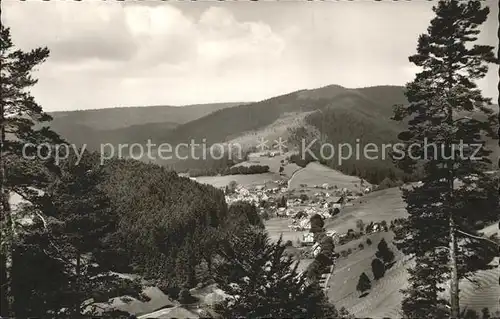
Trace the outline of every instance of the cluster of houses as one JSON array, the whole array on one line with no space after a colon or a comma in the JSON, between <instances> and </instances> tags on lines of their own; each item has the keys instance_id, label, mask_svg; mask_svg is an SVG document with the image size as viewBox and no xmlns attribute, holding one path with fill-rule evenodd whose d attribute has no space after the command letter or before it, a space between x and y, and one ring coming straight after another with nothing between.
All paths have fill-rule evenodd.
<instances>
[{"instance_id":1,"label":"cluster of houses","mask_svg":"<svg viewBox=\"0 0 500 319\"><path fill-rule=\"evenodd\" d=\"M320 244L314 240L314 234L310 232L306 232L308 233L303 234L302 238L301 243L304 246L312 246L310 252L313 258L317 256L317 255L321 250ZM324 234L328 237L332 237L334 244L336 245L339 243L341 236L334 230L329 230Z\"/></svg>"},{"instance_id":2,"label":"cluster of houses","mask_svg":"<svg viewBox=\"0 0 500 319\"><path fill-rule=\"evenodd\" d=\"M254 187L248 188L238 185L234 191L230 193L226 193L225 198L228 205L235 202L240 201L248 202L254 204L259 207L262 202L275 202L275 198L281 194L285 194L288 190L287 186L286 181L279 180L277 181L270 182L263 185L258 185Z\"/></svg>"},{"instance_id":3,"label":"cluster of houses","mask_svg":"<svg viewBox=\"0 0 500 319\"><path fill-rule=\"evenodd\" d=\"M344 207L354 200L358 199L363 194L356 194L346 188L340 189L336 187L332 187L326 183L322 185L315 185L316 188L321 188L321 190L310 196L303 194L296 196L287 196L288 192L287 184L287 180L276 180L265 184L251 187L244 187L238 184L232 192L226 194L226 202L229 204L239 201L250 202L260 209L262 214L265 210L272 216L286 218L290 219L289 229L296 231L303 231L308 232L303 235L302 240L303 245L314 245L314 238L313 234L309 232L311 227L310 222L311 215L319 215L325 219L330 218L341 211ZM342 237L336 234L337 241ZM368 187L366 191L371 191Z\"/></svg>"},{"instance_id":4,"label":"cluster of houses","mask_svg":"<svg viewBox=\"0 0 500 319\"><path fill-rule=\"evenodd\" d=\"M333 189L338 190L338 188L335 184L334 186L328 184L328 183L324 183L321 185L315 185L312 187L319 189L331 190ZM365 194L370 192L373 190L372 187L372 186L363 187L363 184L360 184L361 190L360 192ZM348 192L347 188L343 188L341 191L345 193L346 192ZM308 185L303 184L301 186L305 187Z\"/></svg>"}]
</instances>

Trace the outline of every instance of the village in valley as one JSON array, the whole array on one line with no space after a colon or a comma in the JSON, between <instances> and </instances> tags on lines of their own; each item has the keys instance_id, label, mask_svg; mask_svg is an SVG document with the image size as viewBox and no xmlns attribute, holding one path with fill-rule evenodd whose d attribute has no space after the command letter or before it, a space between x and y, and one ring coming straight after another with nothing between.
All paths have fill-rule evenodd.
<instances>
[{"instance_id":1,"label":"village in valley","mask_svg":"<svg viewBox=\"0 0 500 319\"><path fill-rule=\"evenodd\" d=\"M283 153L273 150L264 152L249 155L250 161L238 165L250 165L256 163L265 163L276 169L275 180L266 179L243 185L237 182L240 176L236 175L226 176L227 185L218 187L225 192L225 198L228 205L239 202L245 202L255 206L273 240L281 239L289 249L288 253L297 260L302 273L306 273L315 259L322 251L321 241L326 237L330 238L334 245L340 247L361 237L380 232L389 232L388 223L384 220L369 221L360 219L356 221L356 228L342 229L336 230L335 219L344 217L346 210L356 210L355 204L363 203L363 197L377 190L377 186L369 183L361 178L349 177L349 183L341 182L341 187L335 184L336 178L330 178L330 184L323 179L317 180L324 183L309 185L305 183L299 183L297 188L290 188L291 180L301 170L307 170L308 168L296 167L291 171L284 168L290 165L295 165L289 161L291 152ZM325 291L330 277L334 271L335 261L339 258L346 258L349 253L346 249L340 254L341 249L335 249L331 254L331 264L323 268L319 281ZM320 224L325 226L318 229L311 225L311 220L321 220ZM347 177L339 172L334 172L341 177ZM312 163L311 167L321 166L317 163ZM211 182L205 178L200 177L203 182ZM211 181L218 180L216 175ZM199 179L191 176L192 181ZM394 224L390 221L392 229ZM328 178L328 173L324 177Z\"/></svg>"},{"instance_id":2,"label":"village in valley","mask_svg":"<svg viewBox=\"0 0 500 319\"><path fill-rule=\"evenodd\" d=\"M0 318L88 319L261 318L401 318L500 319L499 255L500 169L498 94L498 0L440 1L332 1L309 3L205 1L185 2L1 1L0 196Z\"/></svg>"}]
</instances>

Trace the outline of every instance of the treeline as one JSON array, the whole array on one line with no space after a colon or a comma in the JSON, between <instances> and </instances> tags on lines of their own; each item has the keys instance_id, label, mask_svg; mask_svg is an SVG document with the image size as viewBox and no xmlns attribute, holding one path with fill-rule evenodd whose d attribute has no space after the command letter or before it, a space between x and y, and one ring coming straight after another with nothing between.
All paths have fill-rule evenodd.
<instances>
[{"instance_id":1,"label":"treeline","mask_svg":"<svg viewBox=\"0 0 500 319\"><path fill-rule=\"evenodd\" d=\"M228 168L220 169L197 169L189 170L188 173L190 177L207 176L212 176L223 175L221 176L230 175L241 175L260 174L269 172L269 166L265 165L258 165L244 166L240 165L242 166L237 166Z\"/></svg>"},{"instance_id":2,"label":"treeline","mask_svg":"<svg viewBox=\"0 0 500 319\"><path fill-rule=\"evenodd\" d=\"M357 113L353 110L325 108L320 112L313 113L306 118L307 123L317 129L319 133L314 134L306 128L291 129L292 136L291 141L297 145L303 141L308 145L315 141L309 149L313 156L308 151L290 156L290 161L304 168L309 163L315 161L340 171L345 174L360 177L372 184L379 184L386 178L393 181L413 181L418 180L419 176L415 174L407 174L395 167L391 160L390 153L382 146L397 143L398 124L390 123L388 117L382 126L380 122L380 114L376 119L362 112ZM377 152L368 153L370 157L378 156L376 160L365 157L364 150L369 143L375 144L378 148ZM333 157L324 148L322 157L321 146L326 143L332 145L334 150ZM370 103L361 98L357 103L358 108L370 108ZM343 149L343 159L339 160L342 143L350 146L350 152L347 146ZM302 147L298 148L303 151Z\"/></svg>"},{"instance_id":3,"label":"treeline","mask_svg":"<svg viewBox=\"0 0 500 319\"><path fill-rule=\"evenodd\" d=\"M179 154L182 156L187 158L183 159L173 159L169 161L156 161L156 163L168 168L179 173L185 173L192 177L205 176L227 175L230 169L237 164L248 160L249 150L235 151L231 153L229 149L215 151L211 154L203 154L202 150L194 151L194 154Z\"/></svg>"},{"instance_id":4,"label":"treeline","mask_svg":"<svg viewBox=\"0 0 500 319\"><path fill-rule=\"evenodd\" d=\"M120 211L120 222L115 234L116 250L121 252L116 260L124 260L122 271L132 271L153 280L159 285L166 288L193 287L197 282L196 275L196 266L205 261L210 264L212 250L208 248L216 241L221 232L228 213L223 192L207 185L203 185L179 176L163 167L130 160L117 160L110 163L106 168L109 175L103 186L110 198L113 211ZM132 265L132 269L128 269L127 265Z\"/></svg>"}]
</instances>

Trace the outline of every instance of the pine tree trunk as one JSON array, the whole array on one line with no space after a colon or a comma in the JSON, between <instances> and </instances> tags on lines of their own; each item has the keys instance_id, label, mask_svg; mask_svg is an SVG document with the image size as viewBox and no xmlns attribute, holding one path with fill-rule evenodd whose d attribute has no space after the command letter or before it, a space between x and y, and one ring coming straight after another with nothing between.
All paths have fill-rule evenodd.
<instances>
[{"instance_id":1,"label":"pine tree trunk","mask_svg":"<svg viewBox=\"0 0 500 319\"><path fill-rule=\"evenodd\" d=\"M25 290L22 284L20 285L22 281L23 272L10 267L11 271L9 272L10 278L10 292L11 296L15 297L10 302L12 317L15 313L15 318L28 318L28 308L27 302L25 296L32 292ZM11 265L19 265L23 262L19 259L22 258L21 251L18 246L15 240L12 245L11 252Z\"/></svg>"},{"instance_id":2,"label":"pine tree trunk","mask_svg":"<svg viewBox=\"0 0 500 319\"><path fill-rule=\"evenodd\" d=\"M9 312L12 310L11 303L13 297L11 293L11 277L9 274L12 264L11 243L7 242L8 243L2 243L2 251L0 254L0 286L1 284L0 293L0 316L2 317L15 316ZM2 207L1 216L2 229L9 233L10 207L9 202L5 200L6 196L2 185L0 197L1 197L1 209ZM11 240L10 236L4 236L4 232L1 241L9 241Z\"/></svg>"},{"instance_id":3,"label":"pine tree trunk","mask_svg":"<svg viewBox=\"0 0 500 319\"><path fill-rule=\"evenodd\" d=\"M448 180L449 186L449 202L450 212L449 219L450 245L449 249L450 255L450 303L451 309L450 318L454 319L458 319L460 314L459 299L459 284L457 264L457 249L456 228L453 214L454 206L454 182L455 178L453 170L453 162L448 162L449 176ZM450 110L450 119L452 114ZM450 155L451 153L451 146L450 148Z\"/></svg>"},{"instance_id":4,"label":"pine tree trunk","mask_svg":"<svg viewBox=\"0 0 500 319\"><path fill-rule=\"evenodd\" d=\"M210 256L209 255L206 259L208 271L209 276L212 276L212 260Z\"/></svg>"},{"instance_id":5,"label":"pine tree trunk","mask_svg":"<svg viewBox=\"0 0 500 319\"><path fill-rule=\"evenodd\" d=\"M1 295L0 306L0 316L3 317L7 317L10 308L9 304L8 295L8 278L6 268L6 262L7 258L3 252L0 256L0 263L1 261L0 270L0 281L1 287L0 291Z\"/></svg>"},{"instance_id":6,"label":"pine tree trunk","mask_svg":"<svg viewBox=\"0 0 500 319\"><path fill-rule=\"evenodd\" d=\"M449 224L450 226L450 257L451 271L450 292L450 296L451 314L450 318L455 319L459 318L460 311L459 304L459 285L458 274L456 253L457 245L455 230L455 226L454 222L453 217L450 216Z\"/></svg>"},{"instance_id":7,"label":"pine tree trunk","mask_svg":"<svg viewBox=\"0 0 500 319\"><path fill-rule=\"evenodd\" d=\"M11 258L12 238L12 215L9 200L10 194L6 186L6 178L5 149L5 119L4 106L2 103L0 106L0 209L0 219L2 234L2 243L0 261L0 282L1 286L0 293L0 312L1 316L14 316L14 314L10 314L12 297L10 291L10 282L9 270L12 266Z\"/></svg>"},{"instance_id":8,"label":"pine tree trunk","mask_svg":"<svg viewBox=\"0 0 500 319\"><path fill-rule=\"evenodd\" d=\"M450 258L450 303L451 309L450 318L454 319L458 319L460 314L459 299L459 284L457 262L457 248L456 229L455 222L453 217L454 199L454 181L453 164L449 163L450 175L448 182L449 182L450 193L449 202L450 208L449 223L450 241L449 245Z\"/></svg>"},{"instance_id":9,"label":"pine tree trunk","mask_svg":"<svg viewBox=\"0 0 500 319\"><path fill-rule=\"evenodd\" d=\"M447 167L449 171L448 181L449 193L449 204L450 210L449 221L450 243L450 301L451 311L450 318L454 319L458 319L460 314L459 299L459 285L457 263L457 243L455 229L455 223L453 214L454 206L454 187L455 183L454 164L454 160L450 159L447 164ZM448 62L448 91L447 96L452 89L454 84L451 58ZM454 110L453 105L448 104L447 109L447 123L450 127L454 127ZM448 150L448 154L452 159L453 150L452 141L448 141L447 146Z\"/></svg>"},{"instance_id":10,"label":"pine tree trunk","mask_svg":"<svg viewBox=\"0 0 500 319\"><path fill-rule=\"evenodd\" d=\"M81 264L81 255L79 252L76 254L76 258L75 277L76 275L75 284L75 296L76 296L74 301L73 318L80 318L80 284Z\"/></svg>"}]
</instances>

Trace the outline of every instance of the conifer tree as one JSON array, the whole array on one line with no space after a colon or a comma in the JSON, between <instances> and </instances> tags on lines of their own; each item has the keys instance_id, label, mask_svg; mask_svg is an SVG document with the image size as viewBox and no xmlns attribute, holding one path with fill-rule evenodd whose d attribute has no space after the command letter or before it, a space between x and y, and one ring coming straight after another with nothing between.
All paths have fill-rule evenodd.
<instances>
[{"instance_id":1,"label":"conifer tree","mask_svg":"<svg viewBox=\"0 0 500 319\"><path fill-rule=\"evenodd\" d=\"M310 231L315 234L324 232L324 221L320 214L314 214L310 219L310 225L311 223Z\"/></svg>"},{"instance_id":2,"label":"conifer tree","mask_svg":"<svg viewBox=\"0 0 500 319\"><path fill-rule=\"evenodd\" d=\"M108 245L108 238L116 232L119 216L111 209L110 200L100 186L106 177L104 169L100 164L98 154L85 152L79 160L74 153L70 153L68 158L60 164L60 172L47 188L44 196L36 203L47 223L48 240L52 243L51 250L46 252L49 257L58 261L64 268L64 272L67 282L62 284L59 288L59 298L66 301L69 306L65 314L77 319L86 314L90 315L95 314L94 303L97 298L101 302L106 302L111 298L126 295L142 298L140 293L141 285L137 282L121 278L113 273L112 262L106 259L108 250L114 249ZM50 278L50 274L45 275Z\"/></svg>"},{"instance_id":3,"label":"conifer tree","mask_svg":"<svg viewBox=\"0 0 500 319\"><path fill-rule=\"evenodd\" d=\"M229 216L229 221L233 224L235 229L242 227L246 227L250 225L255 226L260 228L264 228L264 225L255 205L244 201L236 201L230 205L228 211Z\"/></svg>"},{"instance_id":4,"label":"conifer tree","mask_svg":"<svg viewBox=\"0 0 500 319\"><path fill-rule=\"evenodd\" d=\"M47 156L47 160L41 160L41 157L32 157L36 150L35 146L47 142L49 146L60 141L57 135L46 127L37 128L36 124L44 123L51 119L35 101L28 89L37 83L37 79L31 75L38 65L45 61L50 51L46 48L37 48L27 52L15 48L10 35L10 30L2 24L0 28L0 63L1 67L0 78L1 85L0 106L0 215L1 231L0 274L1 288L0 307L2 316L13 315L14 296L9 292L12 278L9 273L13 266L12 254L16 248L17 236L17 222L14 217L9 203L10 195L14 191L28 201L40 194L32 188L41 189L47 180L44 174L51 164L51 157ZM30 147L24 148L27 143L32 143ZM44 157L49 154L40 154Z\"/></svg>"},{"instance_id":5,"label":"conifer tree","mask_svg":"<svg viewBox=\"0 0 500 319\"><path fill-rule=\"evenodd\" d=\"M488 250L484 242L477 243L479 237L473 226L477 220L487 220L492 211L498 212L498 199L489 198L485 191L488 178L484 173L488 163L489 151L484 148L483 135L492 133L492 124L496 119L490 106L490 99L483 97L474 80L485 77L488 63L497 63L491 46L473 44L479 33L479 27L487 18L490 9L482 6L481 1L462 2L454 0L441 0L433 9L436 15L431 21L426 33L418 38L417 53L408 59L421 70L405 88L409 105L400 105L395 108L395 120L408 120L408 129L399 135L406 147L406 156L395 158L399 167L411 174L423 167L423 185L403 192L403 196L410 216L396 235L398 246L404 253L416 256L417 265L410 272L410 289L406 291L403 308L407 317L420 317L424 313L432 314L442 302L437 294L439 284L450 281L450 294L451 318L459 318L458 282L460 278L486 266L488 261L477 262L472 266L467 260L479 250ZM432 277L424 278L423 274L432 274ZM488 208L480 211L477 205Z\"/></svg>"},{"instance_id":6,"label":"conifer tree","mask_svg":"<svg viewBox=\"0 0 500 319\"><path fill-rule=\"evenodd\" d=\"M371 289L371 284L370 280L367 275L363 272L360 276L356 287L357 291L363 293L368 290Z\"/></svg>"},{"instance_id":7,"label":"conifer tree","mask_svg":"<svg viewBox=\"0 0 500 319\"><path fill-rule=\"evenodd\" d=\"M377 246L378 250L376 253L376 256L381 259L386 264L387 264L391 263L394 259L394 254L389 248L384 238L382 238L382 239Z\"/></svg>"},{"instance_id":8,"label":"conifer tree","mask_svg":"<svg viewBox=\"0 0 500 319\"><path fill-rule=\"evenodd\" d=\"M292 258L284 255L285 247L280 240L276 243L271 243L266 233L256 228L249 228L230 238L221 252L223 263L218 266L216 280L222 290L231 296L215 309L225 318L243 317L248 318L334 318L338 315L334 306L328 303L325 295L316 283L308 284L305 277L299 274Z\"/></svg>"},{"instance_id":9,"label":"conifer tree","mask_svg":"<svg viewBox=\"0 0 500 319\"><path fill-rule=\"evenodd\" d=\"M448 310L446 309L447 301L439 296L445 289L438 284L442 282L441 278L443 271L443 266L437 263L429 263L428 258L415 257L415 266L408 270L410 277L410 284L408 288L401 291L405 296L402 305L403 317L408 319L413 318L447 318Z\"/></svg>"},{"instance_id":10,"label":"conifer tree","mask_svg":"<svg viewBox=\"0 0 500 319\"><path fill-rule=\"evenodd\" d=\"M373 275L376 280L381 278L384 276L385 272L385 266L383 262L380 259L376 258L372 261L371 266Z\"/></svg>"}]
</instances>

